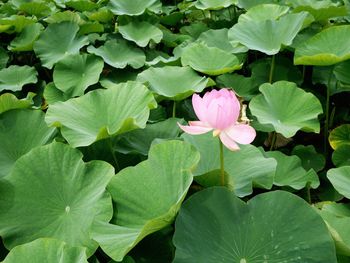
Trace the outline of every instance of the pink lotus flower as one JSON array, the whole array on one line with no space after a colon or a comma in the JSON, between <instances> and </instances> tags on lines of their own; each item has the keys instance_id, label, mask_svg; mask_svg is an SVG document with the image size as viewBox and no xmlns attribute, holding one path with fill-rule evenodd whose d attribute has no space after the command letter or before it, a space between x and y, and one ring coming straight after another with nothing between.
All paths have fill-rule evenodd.
<instances>
[{"instance_id":1,"label":"pink lotus flower","mask_svg":"<svg viewBox=\"0 0 350 263\"><path fill-rule=\"evenodd\" d=\"M219 136L220 139L225 146L232 151L240 149L237 143L242 144L249 144L254 140L256 133L252 127L246 124L239 123L238 120L240 113L240 104L234 92L228 89L220 89L219 91L215 90L206 93L202 98L195 93L192 97L192 102L194 110L199 120L200 121L190 121L188 126L178 124L182 130L189 134L196 135L206 133L213 130L213 136Z\"/></svg>"}]
</instances>

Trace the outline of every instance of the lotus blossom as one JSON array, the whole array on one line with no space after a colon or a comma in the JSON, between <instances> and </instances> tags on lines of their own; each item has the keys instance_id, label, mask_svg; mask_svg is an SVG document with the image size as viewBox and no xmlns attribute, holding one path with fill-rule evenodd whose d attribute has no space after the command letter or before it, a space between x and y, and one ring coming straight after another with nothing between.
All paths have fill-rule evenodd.
<instances>
[{"instance_id":1,"label":"lotus blossom","mask_svg":"<svg viewBox=\"0 0 350 263\"><path fill-rule=\"evenodd\" d=\"M223 144L232 151L240 149L237 143L242 144L249 144L254 140L256 133L254 129L247 124L239 123L238 120L240 113L240 104L234 92L228 89L222 89L218 90L213 90L206 93L202 98L197 94L192 95L192 102L195 113L199 120L200 121L190 121L188 126L178 124L181 129L186 133L194 135L203 134L213 130L213 136L218 136Z\"/></svg>"}]
</instances>

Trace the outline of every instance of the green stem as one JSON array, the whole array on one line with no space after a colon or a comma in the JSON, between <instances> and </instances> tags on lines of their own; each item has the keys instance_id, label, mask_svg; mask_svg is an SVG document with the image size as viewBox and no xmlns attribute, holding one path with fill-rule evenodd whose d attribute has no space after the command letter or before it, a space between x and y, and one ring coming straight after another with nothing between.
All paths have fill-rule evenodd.
<instances>
[{"instance_id":1,"label":"green stem","mask_svg":"<svg viewBox=\"0 0 350 263\"><path fill-rule=\"evenodd\" d=\"M305 79L306 67L307 66L303 65L302 70L302 79L304 83L305 81Z\"/></svg>"},{"instance_id":2,"label":"green stem","mask_svg":"<svg viewBox=\"0 0 350 263\"><path fill-rule=\"evenodd\" d=\"M219 141L220 149L220 171L221 185L224 186L225 186L225 176L224 161L224 157L223 144L220 139Z\"/></svg>"},{"instance_id":3,"label":"green stem","mask_svg":"<svg viewBox=\"0 0 350 263\"><path fill-rule=\"evenodd\" d=\"M272 132L272 137L270 147L270 151L273 151L275 149L275 145L277 140L277 134L274 130L274 132Z\"/></svg>"},{"instance_id":4,"label":"green stem","mask_svg":"<svg viewBox=\"0 0 350 263\"><path fill-rule=\"evenodd\" d=\"M231 22L233 19L232 12L230 7L228 7L228 10Z\"/></svg>"},{"instance_id":5,"label":"green stem","mask_svg":"<svg viewBox=\"0 0 350 263\"><path fill-rule=\"evenodd\" d=\"M327 85L326 102L326 107L325 111L326 116L325 116L324 135L324 153L327 160L328 150L328 140L329 124L330 106L330 100L331 82L333 70L331 70L328 81Z\"/></svg>"},{"instance_id":6,"label":"green stem","mask_svg":"<svg viewBox=\"0 0 350 263\"><path fill-rule=\"evenodd\" d=\"M236 22L237 20L237 10L235 4L234 6L234 16Z\"/></svg>"},{"instance_id":7,"label":"green stem","mask_svg":"<svg viewBox=\"0 0 350 263\"><path fill-rule=\"evenodd\" d=\"M115 167L118 173L119 170L120 172L120 170L119 164L116 157L115 152L113 149L112 143L112 139L111 137L107 140L109 141L108 145L109 144L110 151L112 155L113 160L115 165Z\"/></svg>"},{"instance_id":8,"label":"green stem","mask_svg":"<svg viewBox=\"0 0 350 263\"><path fill-rule=\"evenodd\" d=\"M312 203L311 196L311 189L310 182L308 182L306 186L307 196L307 200L310 205Z\"/></svg>"},{"instance_id":9,"label":"green stem","mask_svg":"<svg viewBox=\"0 0 350 263\"><path fill-rule=\"evenodd\" d=\"M172 117L175 118L176 116L176 101L174 101L173 104L172 113Z\"/></svg>"},{"instance_id":10,"label":"green stem","mask_svg":"<svg viewBox=\"0 0 350 263\"><path fill-rule=\"evenodd\" d=\"M270 69L269 78L269 83L272 83L273 79L273 75L275 66L275 55L272 56L272 57Z\"/></svg>"}]
</instances>

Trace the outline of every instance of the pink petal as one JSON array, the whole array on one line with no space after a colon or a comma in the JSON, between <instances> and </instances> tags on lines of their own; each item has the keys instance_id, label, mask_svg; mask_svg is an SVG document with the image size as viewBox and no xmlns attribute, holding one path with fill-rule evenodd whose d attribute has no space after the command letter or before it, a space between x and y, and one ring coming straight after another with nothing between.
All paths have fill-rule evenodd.
<instances>
[{"instance_id":1,"label":"pink petal","mask_svg":"<svg viewBox=\"0 0 350 263\"><path fill-rule=\"evenodd\" d=\"M196 115L200 121L206 122L207 108L205 104L203 99L198 95L197 94L193 94L192 99L192 104Z\"/></svg>"},{"instance_id":2,"label":"pink petal","mask_svg":"<svg viewBox=\"0 0 350 263\"><path fill-rule=\"evenodd\" d=\"M232 140L229 136L228 137L226 133L222 132L220 134L220 139L225 146L230 150L232 151L236 151L240 149L238 145L236 144L234 140Z\"/></svg>"},{"instance_id":3,"label":"pink petal","mask_svg":"<svg viewBox=\"0 0 350 263\"><path fill-rule=\"evenodd\" d=\"M198 121L199 122L191 122L189 126L185 126L180 124L181 123L177 123L180 128L185 132L189 134L196 135L203 134L208 132L212 130L212 128L210 127L204 126L206 125L201 125L202 123Z\"/></svg>"},{"instance_id":4,"label":"pink petal","mask_svg":"<svg viewBox=\"0 0 350 263\"><path fill-rule=\"evenodd\" d=\"M240 144L249 144L255 139L256 135L256 131L251 126L244 124L238 124L230 127L223 131L221 132L231 138L233 140Z\"/></svg>"}]
</instances>

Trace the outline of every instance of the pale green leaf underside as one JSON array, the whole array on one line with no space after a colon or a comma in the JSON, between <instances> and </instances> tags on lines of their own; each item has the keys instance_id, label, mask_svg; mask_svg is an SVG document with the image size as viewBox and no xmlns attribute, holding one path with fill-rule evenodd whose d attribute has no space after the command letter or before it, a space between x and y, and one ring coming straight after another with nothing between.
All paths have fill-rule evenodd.
<instances>
[{"instance_id":1,"label":"pale green leaf underside","mask_svg":"<svg viewBox=\"0 0 350 263\"><path fill-rule=\"evenodd\" d=\"M259 90L260 90L262 94L258 95L251 100L249 107L253 115L257 117L258 121L262 124L268 124L273 126L276 132L280 133L286 137L289 138L295 135L298 130L302 130L308 132L314 132L318 133L320 129L318 115L323 112L321 104L317 98L311 93L306 92L298 87L295 83L284 81L279 81L272 84L266 83L260 86Z\"/></svg>"},{"instance_id":2,"label":"pale green leaf underside","mask_svg":"<svg viewBox=\"0 0 350 263\"><path fill-rule=\"evenodd\" d=\"M288 192L280 191L269 192L256 196L245 203L227 189L215 187L203 190L191 196L182 206L176 221L173 241L176 248L174 263L191 263L196 262L217 263L219 258L221 263L230 263L235 262L240 263L281 262L335 263L337 262L334 244L326 226L321 217L301 198ZM297 227L293 227L285 222L297 222Z\"/></svg>"},{"instance_id":3,"label":"pale green leaf underside","mask_svg":"<svg viewBox=\"0 0 350 263\"><path fill-rule=\"evenodd\" d=\"M133 167L126 168L117 174L111 181L108 188L117 207L112 224L95 224L93 237L99 243L101 247L109 256L118 261L122 259L129 250L133 247L144 237L149 234L159 230L172 223L189 188L192 182L193 177L191 172L197 164L199 160L199 154L191 145L180 141L169 141L155 145L151 147L148 160L144 161Z\"/></svg>"},{"instance_id":4,"label":"pale green leaf underside","mask_svg":"<svg viewBox=\"0 0 350 263\"><path fill-rule=\"evenodd\" d=\"M50 125L61 127L62 134L72 147L87 146L98 140L138 128L144 128L148 118L150 109L155 108L156 103L151 93L146 87L139 83L133 82L128 83L117 85L106 90L94 90L78 98L74 98L64 102L60 102L50 105L46 115L46 122Z\"/></svg>"}]
</instances>

